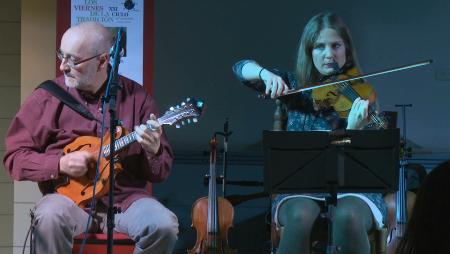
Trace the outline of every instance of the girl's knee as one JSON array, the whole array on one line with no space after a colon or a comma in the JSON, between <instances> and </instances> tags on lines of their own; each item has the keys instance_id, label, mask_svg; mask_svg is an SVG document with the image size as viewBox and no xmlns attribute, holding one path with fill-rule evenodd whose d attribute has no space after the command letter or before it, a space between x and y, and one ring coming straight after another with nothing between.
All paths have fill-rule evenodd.
<instances>
[{"instance_id":1,"label":"girl's knee","mask_svg":"<svg viewBox=\"0 0 450 254\"><path fill-rule=\"evenodd\" d=\"M313 201L308 199L292 199L281 205L279 212L279 219L281 224L287 224L287 223L296 225L299 227L311 227L311 226L319 214L320 210L319 206Z\"/></svg>"}]
</instances>

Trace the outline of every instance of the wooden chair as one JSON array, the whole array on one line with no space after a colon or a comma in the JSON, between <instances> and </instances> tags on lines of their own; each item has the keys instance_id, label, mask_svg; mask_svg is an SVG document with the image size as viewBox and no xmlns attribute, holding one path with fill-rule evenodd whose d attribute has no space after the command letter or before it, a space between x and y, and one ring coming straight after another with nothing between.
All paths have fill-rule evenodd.
<instances>
[{"instance_id":1,"label":"wooden chair","mask_svg":"<svg viewBox=\"0 0 450 254\"><path fill-rule=\"evenodd\" d=\"M107 234L100 233L98 234L88 234L85 246L84 247L83 254L107 254ZM113 253L128 254L132 254L134 250L135 243L126 234L118 233L113 233ZM74 244L72 250L72 254L78 254L80 250L84 237L84 234L80 234L74 238Z\"/></svg>"},{"instance_id":2,"label":"wooden chair","mask_svg":"<svg viewBox=\"0 0 450 254\"><path fill-rule=\"evenodd\" d=\"M370 244L371 254L385 254L387 249L387 244L388 230L385 226L384 228L380 229L373 230L369 235L369 240ZM320 242L326 245L327 239L327 235L328 233L326 229L321 228L317 230L313 230L312 235L312 242ZM283 233L283 227L276 228L278 227L272 225L272 243L275 248L278 247L280 239ZM314 250L312 253L315 254Z\"/></svg>"},{"instance_id":3,"label":"wooden chair","mask_svg":"<svg viewBox=\"0 0 450 254\"><path fill-rule=\"evenodd\" d=\"M107 234L101 233L89 233L87 239L86 244L84 248L83 254L107 254ZM134 250L135 242L131 239L126 234L120 233L113 233L113 253L128 254L132 254ZM80 234L74 238L74 244L72 250L72 254L78 254L81 247L82 242L84 238L84 234ZM152 194L152 183L147 181L146 189Z\"/></svg>"},{"instance_id":4,"label":"wooden chair","mask_svg":"<svg viewBox=\"0 0 450 254\"><path fill-rule=\"evenodd\" d=\"M388 208L388 212L387 225L383 228L374 230L369 233L369 237L371 252L371 254L385 254L387 251L387 241L389 230L395 223L395 217L396 209L395 205L396 193L390 193L385 195L385 198L384 198ZM273 130L278 131L286 130L287 118L287 110L286 105L278 99L276 101L276 108L274 114L274 119ZM278 246L280 237L283 233L283 227L277 228L274 224L272 227L272 234L271 238L274 247ZM312 232L312 241L322 241L326 243L327 235L326 230L320 230L323 232ZM414 204L415 197L412 193L408 193L407 200L407 213L411 215L412 208ZM317 237L317 239L313 239L313 237Z\"/></svg>"}]
</instances>

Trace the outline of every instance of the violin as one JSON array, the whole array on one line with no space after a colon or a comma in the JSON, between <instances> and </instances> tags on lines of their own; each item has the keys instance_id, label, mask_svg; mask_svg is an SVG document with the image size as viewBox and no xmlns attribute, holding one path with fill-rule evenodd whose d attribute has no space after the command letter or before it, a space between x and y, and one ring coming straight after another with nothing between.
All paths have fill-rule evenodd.
<instances>
[{"instance_id":1,"label":"violin","mask_svg":"<svg viewBox=\"0 0 450 254\"><path fill-rule=\"evenodd\" d=\"M192 226L197 230L197 238L195 246L191 249L187 250L188 254L234 254L238 251L231 249L228 245L228 238L227 233L229 228L233 226L234 209L230 202L227 199L217 196L216 185L216 168L215 170L216 158L217 142L215 137L213 137L210 142L211 151L210 154L210 162L209 189L207 197L203 197L195 201L192 208Z\"/></svg>"},{"instance_id":2,"label":"violin","mask_svg":"<svg viewBox=\"0 0 450 254\"><path fill-rule=\"evenodd\" d=\"M369 101L368 116L369 121L368 128L387 129L387 121L383 115L380 115L375 105L376 99L376 94L372 86L361 79L359 80L338 82L333 85L320 87L312 90L312 96L315 108L317 109L324 109L333 108L338 113L341 118L347 118L353 103L358 97ZM344 74L333 76L330 81L337 81L344 80L359 75L359 74L356 68L351 68Z\"/></svg>"},{"instance_id":3,"label":"violin","mask_svg":"<svg viewBox=\"0 0 450 254\"><path fill-rule=\"evenodd\" d=\"M339 80L335 77L331 81L304 87L297 89L292 89L285 92L279 97L287 96L311 90L314 91L312 96L317 104L314 106L325 108L333 106L333 107L343 118L347 117L352 104L356 98L360 97L364 99L368 99L371 104L369 106L369 119L370 121L367 127L386 128L387 126L387 122L381 114L379 114L373 104L376 97L372 87L369 85L360 81L366 78L395 72L424 66L432 63L432 60L427 60L416 63L397 67L384 70L363 75L357 75L359 74L356 69L349 69L348 73ZM338 67L334 69L339 69ZM320 90L315 92L315 90Z\"/></svg>"}]
</instances>

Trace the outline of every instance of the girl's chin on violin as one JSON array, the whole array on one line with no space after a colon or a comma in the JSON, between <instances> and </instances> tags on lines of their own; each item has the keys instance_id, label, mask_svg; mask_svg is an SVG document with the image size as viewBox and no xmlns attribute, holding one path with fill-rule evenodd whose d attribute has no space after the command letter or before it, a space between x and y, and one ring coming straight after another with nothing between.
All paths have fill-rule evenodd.
<instances>
[{"instance_id":1,"label":"girl's chin on violin","mask_svg":"<svg viewBox=\"0 0 450 254\"><path fill-rule=\"evenodd\" d=\"M324 64L321 70L321 73L324 75L331 75L335 73L336 72L334 67L335 65L335 63L330 63L328 64Z\"/></svg>"}]
</instances>

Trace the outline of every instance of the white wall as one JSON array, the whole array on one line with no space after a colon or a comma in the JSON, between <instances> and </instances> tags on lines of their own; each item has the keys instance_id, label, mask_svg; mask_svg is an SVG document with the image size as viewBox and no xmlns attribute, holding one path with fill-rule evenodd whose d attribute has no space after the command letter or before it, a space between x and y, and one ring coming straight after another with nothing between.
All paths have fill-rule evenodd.
<instances>
[{"instance_id":1,"label":"white wall","mask_svg":"<svg viewBox=\"0 0 450 254\"><path fill-rule=\"evenodd\" d=\"M7 1L2 3L2 8L0 8L0 34L2 39L0 41L0 138L2 141L0 145L0 155L2 159L5 149L3 140L10 121L19 107L20 101L20 1ZM1 202L0 209L0 254L8 254L12 253L13 234L13 183L4 168L2 163L0 169L0 198Z\"/></svg>"},{"instance_id":2,"label":"white wall","mask_svg":"<svg viewBox=\"0 0 450 254\"><path fill-rule=\"evenodd\" d=\"M21 13L21 42L20 46L21 54L20 79L21 89L21 102L28 96L39 83L55 76L55 47L56 25L56 0L22 0ZM41 196L36 184L31 182L14 182L14 220L13 253L22 253L22 247L29 225L30 220L29 213L34 204ZM28 247L26 252L29 252Z\"/></svg>"}]
</instances>

